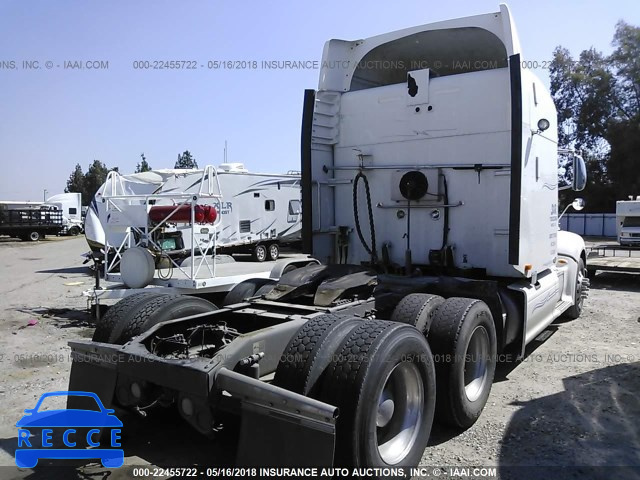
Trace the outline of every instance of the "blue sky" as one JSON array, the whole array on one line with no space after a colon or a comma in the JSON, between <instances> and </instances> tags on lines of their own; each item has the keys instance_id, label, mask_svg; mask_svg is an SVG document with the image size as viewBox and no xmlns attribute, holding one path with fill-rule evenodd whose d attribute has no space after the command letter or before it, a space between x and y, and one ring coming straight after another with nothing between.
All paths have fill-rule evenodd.
<instances>
[{"instance_id":1,"label":"blue sky","mask_svg":"<svg viewBox=\"0 0 640 480\"><path fill-rule=\"evenodd\" d=\"M303 90L316 87L319 70L208 70L208 60L320 60L324 43L328 38L357 39L423 23L498 10L498 1L435 2L411 0L302 2L298 1L246 2L191 0L172 1L2 0L0 10L0 199L41 200L44 188L51 194L62 192L68 176L78 162L85 171L94 158L127 173L133 171L142 151L154 168L171 168L179 153L189 148L200 165L222 163L225 139L228 143L228 161L243 162L252 171L279 172L299 168L299 145ZM554 47L561 44L576 54L591 46L609 53L615 24L620 19L640 25L640 3L636 1L539 1L514 1L509 4L517 26L525 60L549 61ZM195 60L196 70L142 70L132 67L136 60ZM108 69L90 70L64 69L64 61L107 60ZM39 61L38 70L22 69L22 61ZM538 75L548 83L548 70L538 70ZM13 60L16 69L6 67Z\"/></svg>"}]
</instances>

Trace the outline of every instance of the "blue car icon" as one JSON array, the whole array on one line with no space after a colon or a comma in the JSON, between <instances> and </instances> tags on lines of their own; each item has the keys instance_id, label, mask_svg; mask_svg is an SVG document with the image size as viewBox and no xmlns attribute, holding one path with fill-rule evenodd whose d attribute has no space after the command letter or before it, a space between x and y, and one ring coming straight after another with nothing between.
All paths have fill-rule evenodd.
<instances>
[{"instance_id":1,"label":"blue car icon","mask_svg":"<svg viewBox=\"0 0 640 480\"><path fill-rule=\"evenodd\" d=\"M122 422L114 415L114 410L106 409L95 393L78 391L58 391L43 394L33 409L25 409L25 415L15 424L18 428L18 447L15 453L15 462L18 467L27 468L35 467L39 459L99 459L104 467L115 468L122 466L124 462L124 454L120 444L120 437ZM41 410L43 402L48 398L57 396L74 396L89 397L88 401L93 407L92 398L95 402L95 410L75 409ZM54 446L52 442L54 434L56 439L62 439L62 444ZM32 432L37 430L38 434Z\"/></svg>"}]
</instances>

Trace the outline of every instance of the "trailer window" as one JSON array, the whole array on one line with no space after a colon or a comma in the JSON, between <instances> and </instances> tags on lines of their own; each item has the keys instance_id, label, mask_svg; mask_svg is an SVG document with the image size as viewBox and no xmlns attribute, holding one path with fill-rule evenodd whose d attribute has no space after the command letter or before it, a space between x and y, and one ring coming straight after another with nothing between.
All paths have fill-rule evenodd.
<instances>
[{"instance_id":1,"label":"trailer window","mask_svg":"<svg viewBox=\"0 0 640 480\"><path fill-rule=\"evenodd\" d=\"M274 211L275 209L275 201L273 200L265 200L265 210L268 211Z\"/></svg>"},{"instance_id":2,"label":"trailer window","mask_svg":"<svg viewBox=\"0 0 640 480\"><path fill-rule=\"evenodd\" d=\"M69 208L69 212L68 213L72 215L78 214L77 213L77 208Z\"/></svg>"},{"instance_id":3,"label":"trailer window","mask_svg":"<svg viewBox=\"0 0 640 480\"><path fill-rule=\"evenodd\" d=\"M623 227L640 227L640 216L628 216L627 218L626 216L622 224Z\"/></svg>"},{"instance_id":4,"label":"trailer window","mask_svg":"<svg viewBox=\"0 0 640 480\"><path fill-rule=\"evenodd\" d=\"M430 69L430 75L438 77L507 67L507 53L504 44L495 34L478 27L463 27L426 31L413 34L375 47L362 58L355 69L350 87L351 91L360 90L407 82L407 72Z\"/></svg>"},{"instance_id":5,"label":"trailer window","mask_svg":"<svg viewBox=\"0 0 640 480\"><path fill-rule=\"evenodd\" d=\"M289 203L289 215L297 215L301 213L301 201L299 200L291 200Z\"/></svg>"}]
</instances>

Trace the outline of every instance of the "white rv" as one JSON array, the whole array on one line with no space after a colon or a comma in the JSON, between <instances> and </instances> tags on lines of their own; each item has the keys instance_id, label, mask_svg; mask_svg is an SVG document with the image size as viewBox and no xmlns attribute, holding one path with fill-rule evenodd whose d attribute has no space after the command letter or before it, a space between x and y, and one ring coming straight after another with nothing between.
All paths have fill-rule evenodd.
<instances>
[{"instance_id":1,"label":"white rv","mask_svg":"<svg viewBox=\"0 0 640 480\"><path fill-rule=\"evenodd\" d=\"M198 205L212 205L220 219L220 224L216 231L215 248L218 253L251 253L256 261L275 260L279 257L280 246L300 242L301 220L300 177L298 173L279 174L250 173L241 163L226 163L213 170L215 177L215 196L199 199ZM209 180L202 170L166 169L122 176L112 171L107 181L98 191L90 207L85 222L86 236L91 250L101 250L107 243L117 248L130 230L131 220L107 208L106 197L111 197L110 203L123 210L124 214L134 206L149 201L148 212L152 223L154 214L161 215L159 208L177 205L184 194L201 192L202 182ZM156 234L158 243L167 254L173 257L188 257L192 250L192 224L189 217L186 221L174 221L170 218ZM193 233L193 237L200 247L207 245L211 237L211 222L195 222L199 225Z\"/></svg>"},{"instance_id":2,"label":"white rv","mask_svg":"<svg viewBox=\"0 0 640 480\"><path fill-rule=\"evenodd\" d=\"M640 245L640 196L636 196L635 201L632 196L629 200L616 202L616 216L617 238L620 245L627 246L636 246Z\"/></svg>"}]
</instances>

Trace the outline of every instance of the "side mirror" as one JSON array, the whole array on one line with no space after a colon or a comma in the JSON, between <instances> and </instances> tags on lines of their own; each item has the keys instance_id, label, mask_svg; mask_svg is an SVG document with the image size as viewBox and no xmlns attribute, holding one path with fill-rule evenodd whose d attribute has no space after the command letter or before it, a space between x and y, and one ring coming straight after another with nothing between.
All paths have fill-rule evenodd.
<instances>
[{"instance_id":1,"label":"side mirror","mask_svg":"<svg viewBox=\"0 0 640 480\"><path fill-rule=\"evenodd\" d=\"M586 203L584 199L582 198L575 198L571 205L576 211L580 211L581 210L585 207Z\"/></svg>"},{"instance_id":2,"label":"side mirror","mask_svg":"<svg viewBox=\"0 0 640 480\"><path fill-rule=\"evenodd\" d=\"M577 191L581 191L586 187L587 177L586 166L583 158L578 155L573 155L573 173L572 190ZM584 200L583 204L582 209L584 206ZM581 199L575 199L578 200L583 200Z\"/></svg>"}]
</instances>

